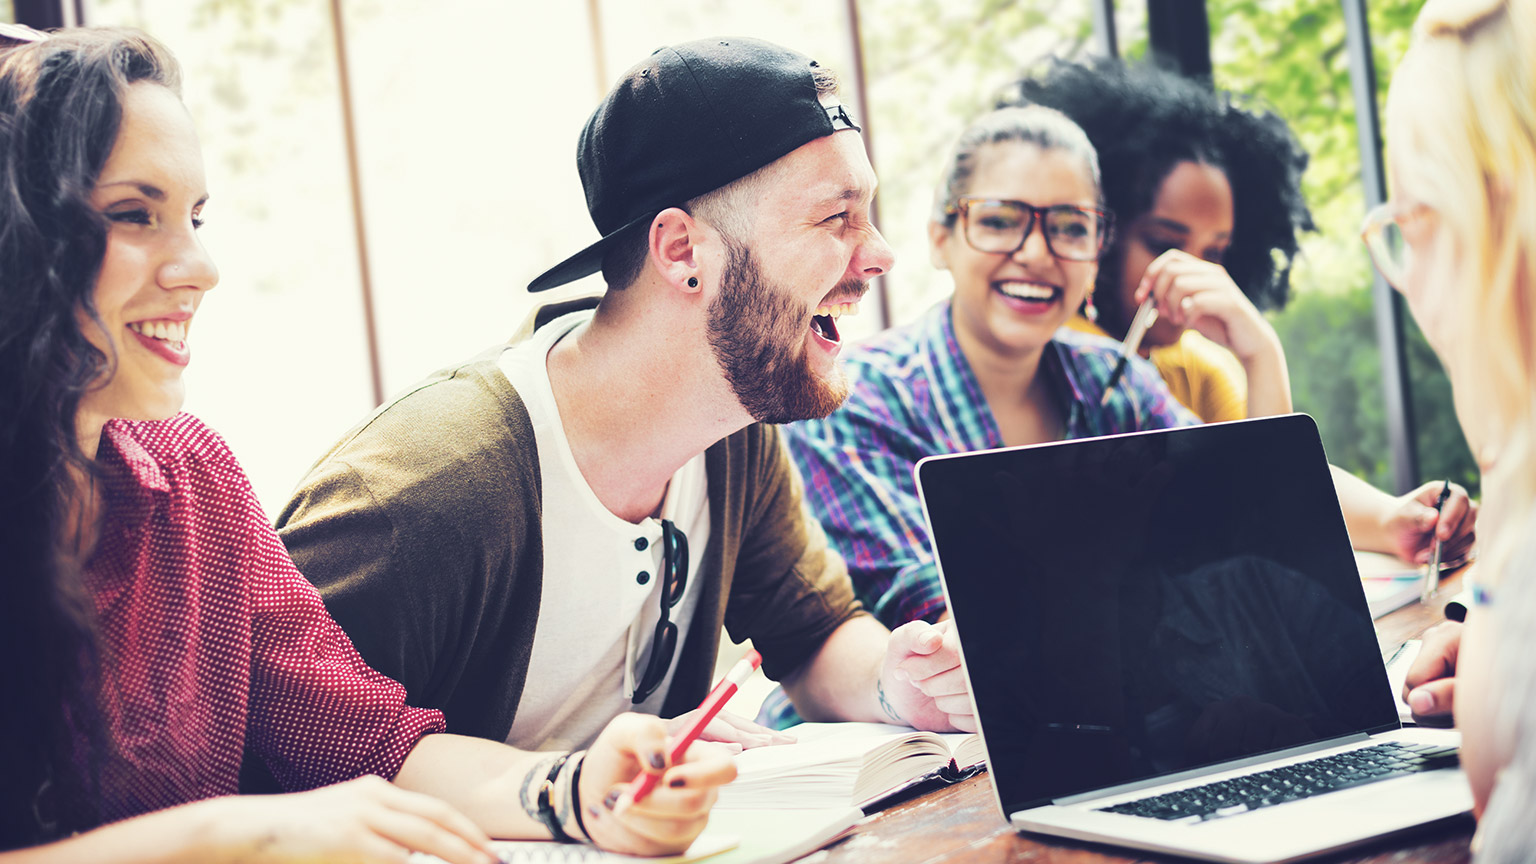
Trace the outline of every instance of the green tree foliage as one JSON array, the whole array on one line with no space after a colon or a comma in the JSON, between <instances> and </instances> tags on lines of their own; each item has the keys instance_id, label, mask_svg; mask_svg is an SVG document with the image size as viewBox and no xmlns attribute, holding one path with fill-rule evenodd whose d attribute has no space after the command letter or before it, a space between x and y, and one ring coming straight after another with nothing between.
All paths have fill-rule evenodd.
<instances>
[{"instance_id":1,"label":"green tree foliage","mask_svg":"<svg viewBox=\"0 0 1536 864\"><path fill-rule=\"evenodd\" d=\"M1284 344L1294 347L1288 353L1296 409L1310 414L1317 420L1330 460L1355 472L1380 488L1391 488L1391 471L1371 292L1368 287L1342 292L1304 292L1297 294L1283 314L1275 316L1274 323ZM1450 387L1431 348L1410 319L1405 328L1409 380L1413 382L1414 415L1423 479L1452 479L1477 493L1480 478L1455 416Z\"/></svg>"},{"instance_id":2,"label":"green tree foliage","mask_svg":"<svg viewBox=\"0 0 1536 864\"><path fill-rule=\"evenodd\" d=\"M1206 0L1211 32L1214 84L1270 107L1286 119L1312 159L1302 183L1320 230L1303 239L1289 307L1271 315L1288 353L1296 408L1316 416L1333 461L1390 490L1390 460L1371 296L1371 267L1357 232L1365 210L1344 19L1340 0ZM883 200L884 231L897 242L916 229L945 149L964 122L986 108L999 88L1049 55L1075 59L1092 50L1089 4L1031 0L860 0ZM1476 471L1454 418L1448 384L1432 353L1408 320L1409 374L1423 477L1450 477L1475 488ZM1368 9L1379 104L1384 103L1391 72L1407 48L1421 0L1369 0ZM907 256L897 275L896 319L909 318L947 289L947 282ZM1122 54L1135 61L1146 57L1145 5L1139 0L1120 0L1116 14Z\"/></svg>"},{"instance_id":3,"label":"green tree foliage","mask_svg":"<svg viewBox=\"0 0 1536 864\"><path fill-rule=\"evenodd\" d=\"M1372 299L1370 262L1358 235L1365 202L1342 5L1338 0L1207 0L1212 29L1214 76L1219 87L1254 96L1284 117L1312 158L1302 184L1320 231L1305 239L1293 280L1292 304L1271 317L1287 349L1296 408L1317 416L1331 459L1382 487L1392 488ZM1449 384L1438 361L1409 316L1405 316L1405 341L1421 477L1454 479L1476 489L1477 469L1455 420ZM1367 15L1376 74L1378 110L1384 106L1392 72L1410 44L1412 25L1423 0L1370 0Z\"/></svg>"}]
</instances>

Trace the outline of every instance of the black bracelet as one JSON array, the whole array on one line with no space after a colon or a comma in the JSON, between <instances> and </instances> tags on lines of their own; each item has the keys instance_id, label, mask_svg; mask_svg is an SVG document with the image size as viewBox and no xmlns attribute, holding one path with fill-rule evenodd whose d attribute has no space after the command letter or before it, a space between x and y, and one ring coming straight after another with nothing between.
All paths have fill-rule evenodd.
<instances>
[{"instance_id":1,"label":"black bracelet","mask_svg":"<svg viewBox=\"0 0 1536 864\"><path fill-rule=\"evenodd\" d=\"M567 753L556 760L545 781L541 784L537 797L537 810L539 819L545 826L554 841L562 843L577 842L565 833L550 801L553 785L560 771L571 754Z\"/></svg>"},{"instance_id":2,"label":"black bracelet","mask_svg":"<svg viewBox=\"0 0 1536 864\"><path fill-rule=\"evenodd\" d=\"M585 825L581 806L579 785L586 752L582 751L575 756L576 762L570 783L570 796L577 826L586 842L592 842L591 836Z\"/></svg>"}]
</instances>

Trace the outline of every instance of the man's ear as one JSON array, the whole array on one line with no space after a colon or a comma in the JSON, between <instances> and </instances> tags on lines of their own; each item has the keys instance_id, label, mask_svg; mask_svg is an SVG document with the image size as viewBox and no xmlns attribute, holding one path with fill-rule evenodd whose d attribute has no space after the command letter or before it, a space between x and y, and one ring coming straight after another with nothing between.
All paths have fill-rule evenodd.
<instances>
[{"instance_id":1,"label":"man's ear","mask_svg":"<svg viewBox=\"0 0 1536 864\"><path fill-rule=\"evenodd\" d=\"M929 249L931 265L939 270L948 270L949 266L947 261L945 246L951 235L952 229L941 223L930 220L928 224Z\"/></svg>"},{"instance_id":2,"label":"man's ear","mask_svg":"<svg viewBox=\"0 0 1536 864\"><path fill-rule=\"evenodd\" d=\"M696 293L701 289L699 267L696 255L696 245L701 238L703 227L681 208L669 208L660 212L652 221L648 237L648 254L663 280L672 287L685 293Z\"/></svg>"}]
</instances>

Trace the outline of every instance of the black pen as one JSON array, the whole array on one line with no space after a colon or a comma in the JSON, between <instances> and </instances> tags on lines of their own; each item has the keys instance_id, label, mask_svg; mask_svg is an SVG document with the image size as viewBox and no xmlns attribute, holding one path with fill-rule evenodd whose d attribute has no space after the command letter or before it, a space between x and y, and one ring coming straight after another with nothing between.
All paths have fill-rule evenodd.
<instances>
[{"instance_id":1,"label":"black pen","mask_svg":"<svg viewBox=\"0 0 1536 864\"><path fill-rule=\"evenodd\" d=\"M1138 309L1122 344L1120 357L1107 382L1101 400L1101 407L1107 404L1116 385L1123 375L1129 362L1130 356L1139 350L1139 346L1146 332L1158 317L1153 295L1149 294Z\"/></svg>"},{"instance_id":2,"label":"black pen","mask_svg":"<svg viewBox=\"0 0 1536 864\"><path fill-rule=\"evenodd\" d=\"M1440 526L1438 517L1450 493L1450 479L1444 481L1435 506L1437 517L1435 528L1435 538L1432 544L1431 556L1427 567L1421 595L1421 601L1426 603L1430 600L1438 586L1440 566L1442 555L1442 542L1440 538Z\"/></svg>"}]
</instances>

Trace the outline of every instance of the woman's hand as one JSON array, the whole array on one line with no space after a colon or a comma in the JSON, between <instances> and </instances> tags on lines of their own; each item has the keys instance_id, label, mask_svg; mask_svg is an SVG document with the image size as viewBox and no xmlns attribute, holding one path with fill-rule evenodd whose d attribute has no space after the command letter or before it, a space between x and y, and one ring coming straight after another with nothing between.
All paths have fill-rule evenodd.
<instances>
[{"instance_id":1,"label":"woman's hand","mask_svg":"<svg viewBox=\"0 0 1536 864\"><path fill-rule=\"evenodd\" d=\"M1461 642L1463 624L1447 620L1431 628L1423 634L1419 653L1406 673L1403 696L1416 718L1452 717L1454 712L1457 661Z\"/></svg>"},{"instance_id":2,"label":"woman's hand","mask_svg":"<svg viewBox=\"0 0 1536 864\"><path fill-rule=\"evenodd\" d=\"M294 794L234 796L205 802L212 823L207 861L276 862L325 862L329 864L401 864L410 852L425 852L452 864L493 864L497 859L489 847L490 839L464 815L437 798L401 789L378 776L365 776L344 783Z\"/></svg>"},{"instance_id":3,"label":"woman's hand","mask_svg":"<svg viewBox=\"0 0 1536 864\"><path fill-rule=\"evenodd\" d=\"M1417 564L1425 564L1430 560L1434 540L1442 542L1442 566L1451 565L1467 558L1474 543L1478 504L1470 499L1466 490L1458 484L1451 484L1449 495L1437 514L1435 507L1444 481L1432 481L1395 500L1395 504L1384 520L1384 534L1390 552L1404 560Z\"/></svg>"},{"instance_id":4,"label":"woman's hand","mask_svg":"<svg viewBox=\"0 0 1536 864\"><path fill-rule=\"evenodd\" d=\"M1253 417L1289 413L1292 409L1289 381L1283 350L1275 330L1220 265L1172 248L1158 256L1147 268L1135 293L1136 303L1142 303L1149 294L1155 296L1159 315L1178 327L1189 328L1231 351L1243 365L1248 379L1248 416Z\"/></svg>"},{"instance_id":5,"label":"woman's hand","mask_svg":"<svg viewBox=\"0 0 1536 864\"><path fill-rule=\"evenodd\" d=\"M610 722L587 752L581 773L579 795L585 826L595 845L605 849L639 855L669 854L684 851L705 827L719 787L736 778L736 765L723 745L699 741L690 746L679 764L667 763L667 724L656 717L624 713ZM628 791L629 782L643 771L662 775L653 790L642 801L634 802Z\"/></svg>"},{"instance_id":6,"label":"woman's hand","mask_svg":"<svg viewBox=\"0 0 1536 864\"><path fill-rule=\"evenodd\" d=\"M1275 331L1220 264L1204 260L1177 249L1171 249L1158 256L1148 267L1134 296L1139 305L1149 293L1155 295L1160 317L1165 317L1177 326L1194 329L1207 338L1229 349L1245 364L1258 355L1272 350L1279 343Z\"/></svg>"}]
</instances>

